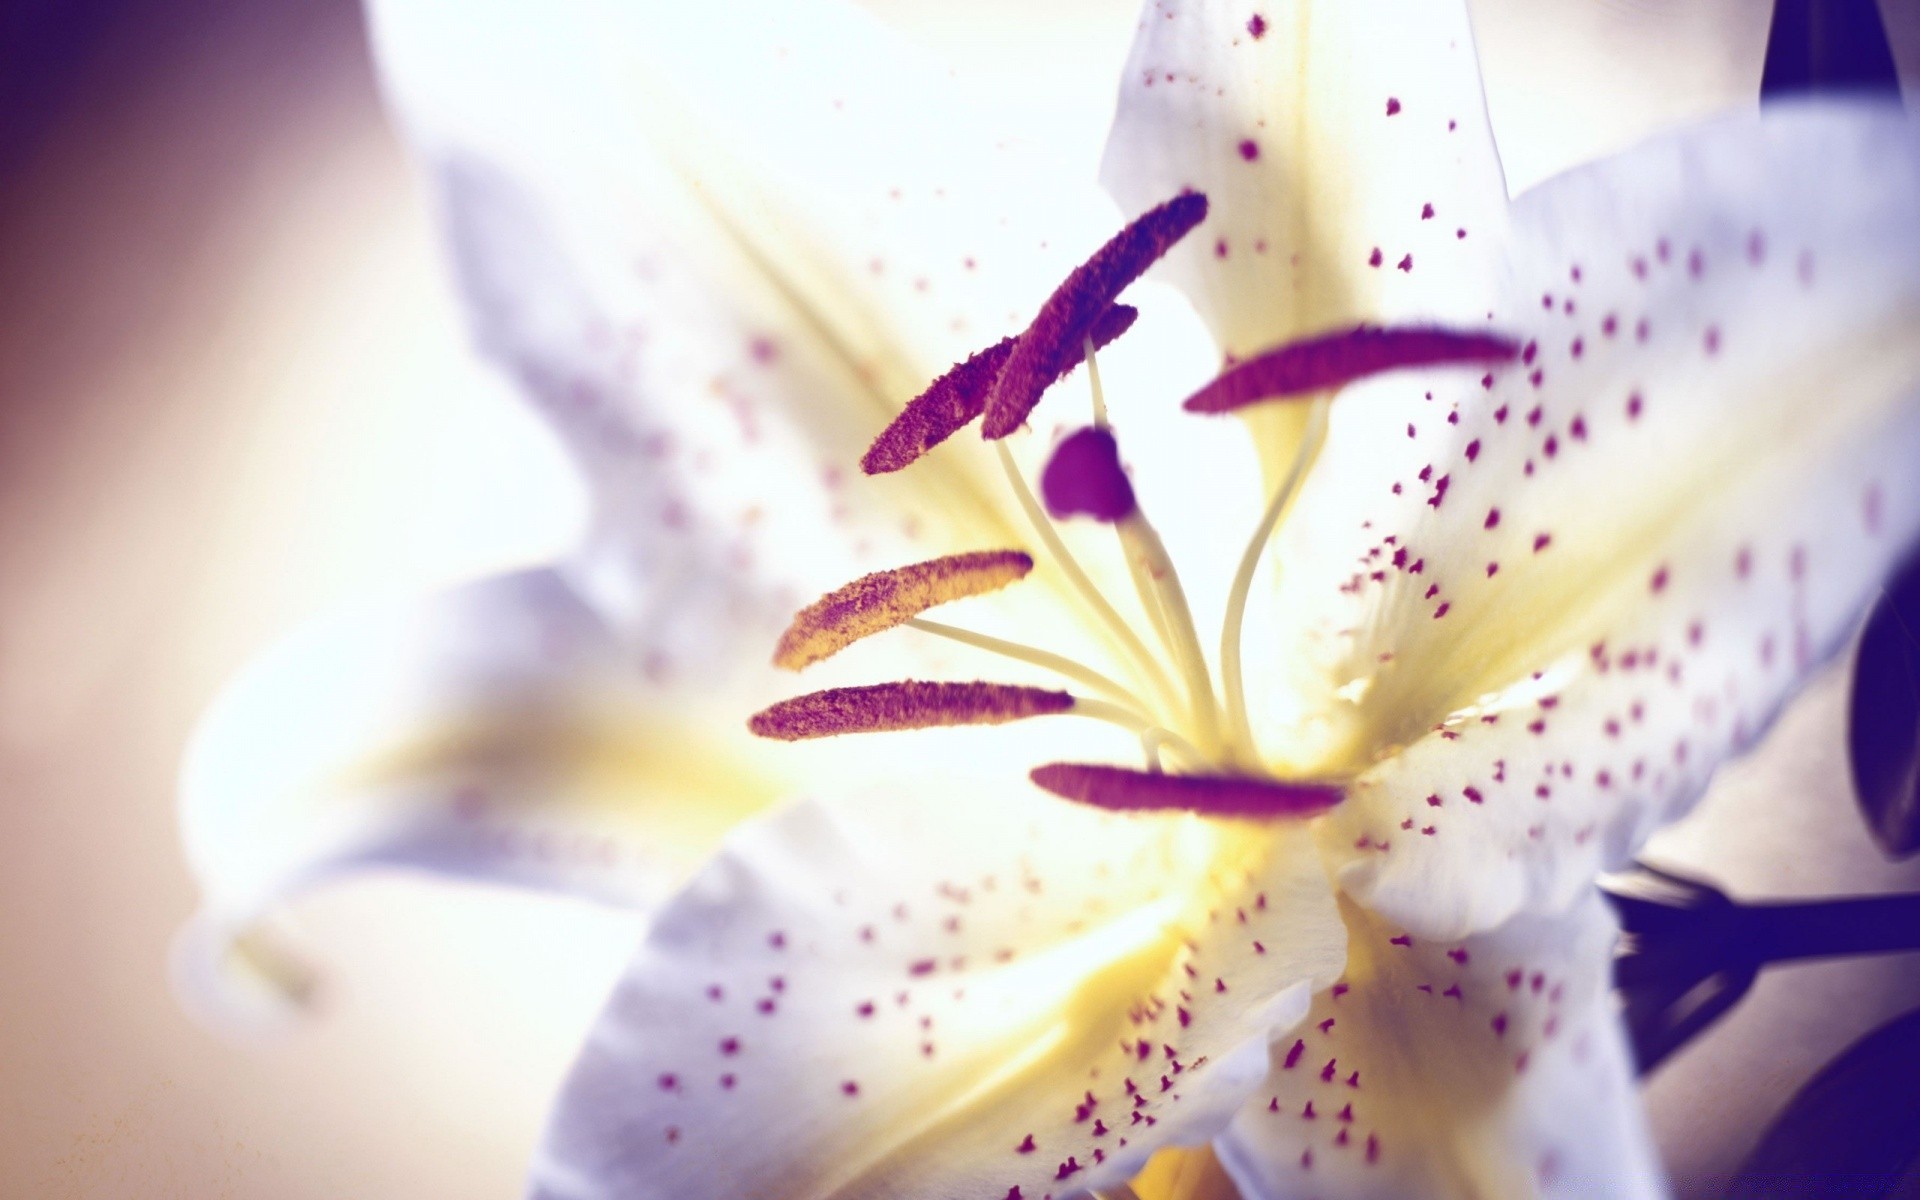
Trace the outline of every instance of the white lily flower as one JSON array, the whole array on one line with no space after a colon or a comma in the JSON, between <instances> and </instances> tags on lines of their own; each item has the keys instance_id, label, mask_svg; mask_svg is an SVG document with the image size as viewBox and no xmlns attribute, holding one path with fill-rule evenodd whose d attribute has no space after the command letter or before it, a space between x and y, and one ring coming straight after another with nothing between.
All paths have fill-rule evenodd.
<instances>
[{"instance_id":1,"label":"white lily flower","mask_svg":"<svg viewBox=\"0 0 1920 1200\"><path fill-rule=\"evenodd\" d=\"M775 636L796 605L877 558L911 557L914 543L1006 542L1017 518L958 472L879 495L853 485L865 443L930 374L1017 317L1015 295L1042 292L1113 220L1091 180L1069 188L1015 150L983 144L973 112L935 99L941 81L855 20L821 32L811 11L767 5L742 14L738 57L717 56L705 15L583 5L564 12L395 4L371 12L390 92L428 163L479 349L522 385L573 454L593 496L589 539L567 560L396 606L368 606L316 624L264 655L227 688L196 732L181 780L183 838L207 903L176 954L184 993L221 1023L274 1024L311 990L311 972L279 942L271 915L296 893L354 870L393 866L567 891L642 907L668 896L733 823L820 771L832 779L848 754L805 768L746 733L744 717L786 686L768 660ZM764 111L769 88L817 98L844 82L835 112L860 135L823 139L815 110ZM969 246L948 248L954 220L969 222ZM1018 209L1006 204L1010 177L1027 180ZM836 79L841 54L869 70ZM875 138L894 148L883 162L869 153ZM829 63L812 52L845 37Z\"/></svg>"},{"instance_id":2,"label":"white lily flower","mask_svg":"<svg viewBox=\"0 0 1920 1200\"><path fill-rule=\"evenodd\" d=\"M994 554L876 578L802 615L780 655L798 666L947 599L1007 587L1011 655L1065 674L1073 694L991 684L824 693L755 718L775 736L1079 712L1139 732L1161 774L1056 762L1033 773L1046 789L1130 816L1063 803L1023 784L1025 740L967 781L928 758L876 789L888 763L809 759L810 799L744 825L663 909L562 1094L532 1185L537 1196L1060 1197L1125 1185L1160 1147L1209 1143L1245 1197L1650 1195L1661 1190L1607 988L1614 925L1591 882L1698 794L1835 646L1919 526L1920 141L1893 111L1809 104L1686 130L1506 200L1459 3L1149 3L1126 75L1106 176L1117 196L1153 213L1122 236L1166 243L1203 218L1169 262L1239 371L1204 398L1239 400L1303 364L1318 393L1249 418L1275 491L1219 523L1254 535L1228 593L1220 654L1201 648L1177 574L1200 548L1162 545L1119 471L1104 416L1048 504L1113 521L1138 584L1143 618L1128 622L1072 557L1014 469L958 442L871 481L851 474L873 436L945 365L1039 320L974 379L989 430L1020 425L1016 377L1067 367L1142 261L1039 306L1112 222L1096 200L977 136L923 68L841 10L789 4L504 6L392 1L374 13L389 84L437 178L479 341L553 418L596 491L594 535L575 559L376 624L384 650L327 636L241 683L201 736L186 803L214 933L241 928L317 874L378 860L638 897L737 812L770 799L780 762L741 736L781 616L860 570L969 550ZM1444 343L1382 372L1404 332ZM426 643L450 602L475 636ZM326 731L323 753L282 751L287 728ZM1441 364L1468 342L1484 365Z\"/></svg>"}]
</instances>

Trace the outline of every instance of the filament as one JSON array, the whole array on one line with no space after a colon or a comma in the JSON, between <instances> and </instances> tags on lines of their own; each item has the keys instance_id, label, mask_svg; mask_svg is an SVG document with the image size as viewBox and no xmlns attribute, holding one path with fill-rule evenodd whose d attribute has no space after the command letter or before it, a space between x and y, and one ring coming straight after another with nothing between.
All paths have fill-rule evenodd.
<instances>
[{"instance_id":1,"label":"filament","mask_svg":"<svg viewBox=\"0 0 1920 1200\"><path fill-rule=\"evenodd\" d=\"M1055 672L1138 709L1148 707L1132 690L1108 676L1074 659L1022 643L996 637L939 622L916 617L904 622L907 627Z\"/></svg>"},{"instance_id":2,"label":"filament","mask_svg":"<svg viewBox=\"0 0 1920 1200\"><path fill-rule=\"evenodd\" d=\"M1137 511L1117 525L1124 543L1134 552L1128 557L1141 559L1148 584L1163 613L1169 636L1169 647L1177 666L1185 677L1189 695L1189 708L1202 741L1210 746L1219 744L1219 718L1212 682L1179 576L1160 536L1142 512Z\"/></svg>"},{"instance_id":3,"label":"filament","mask_svg":"<svg viewBox=\"0 0 1920 1200\"><path fill-rule=\"evenodd\" d=\"M1292 463L1269 503L1243 553L1233 580L1222 626L1220 666L1232 738L1250 753L1255 751L1245 695L1242 662L1242 633L1246 606L1255 570L1272 533L1297 492L1307 467L1317 454L1326 432L1328 402L1325 398L1314 400Z\"/></svg>"}]
</instances>

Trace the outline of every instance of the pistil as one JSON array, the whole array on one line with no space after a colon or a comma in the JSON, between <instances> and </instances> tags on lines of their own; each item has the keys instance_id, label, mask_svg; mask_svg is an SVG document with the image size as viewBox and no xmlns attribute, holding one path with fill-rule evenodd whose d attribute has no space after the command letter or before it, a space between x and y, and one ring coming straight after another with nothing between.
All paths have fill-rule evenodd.
<instances>
[{"instance_id":1,"label":"pistil","mask_svg":"<svg viewBox=\"0 0 1920 1200\"><path fill-rule=\"evenodd\" d=\"M1221 741L1216 696L1180 578L1160 536L1142 511L1118 454L1117 442L1109 425L1096 359L1089 344L1087 348L1095 424L1072 433L1056 447L1042 474L1042 490L1050 516L1060 519L1083 515L1113 526L1141 602L1186 685L1187 712L1204 749L1232 761L1237 758L1232 747Z\"/></svg>"},{"instance_id":2,"label":"pistil","mask_svg":"<svg viewBox=\"0 0 1920 1200\"><path fill-rule=\"evenodd\" d=\"M1027 485L1003 441L996 445L996 451L1011 489L1028 521L1054 561L1089 608L1133 659L1162 703L1170 703L1177 693L1160 663L1093 582L1065 544Z\"/></svg>"},{"instance_id":3,"label":"pistil","mask_svg":"<svg viewBox=\"0 0 1920 1200\"><path fill-rule=\"evenodd\" d=\"M1105 490L1118 494L1123 492L1125 502L1105 505L1082 503L1076 508L1099 519L1118 520L1137 508L1137 500L1125 473L1118 462L1117 447L1113 442L1104 391L1095 346L1089 337L1082 350L1087 362L1094 432L1107 435L1108 471L1118 479L1118 484L1107 483ZM1155 592L1144 563L1126 547L1123 538L1122 553L1139 601L1161 644L1171 656L1177 641L1168 624L1168 618ZM1059 518L1068 505L1065 496L1059 501L1048 495L1048 508ZM1047 466L1049 473L1062 464L1068 444L1062 443ZM1043 477L1043 496L1046 492L1047 480Z\"/></svg>"},{"instance_id":4,"label":"pistil","mask_svg":"<svg viewBox=\"0 0 1920 1200\"><path fill-rule=\"evenodd\" d=\"M1180 579L1161 538L1142 512L1118 456L1117 443L1109 428L1094 426L1077 431L1057 445L1041 477L1049 515L1062 519L1083 515L1113 526L1143 607L1156 626L1163 644L1186 683L1187 713L1194 723L1202 746L1210 752L1221 752L1216 704L1211 680ZM1104 406L1096 403L1096 412L1103 415Z\"/></svg>"}]
</instances>

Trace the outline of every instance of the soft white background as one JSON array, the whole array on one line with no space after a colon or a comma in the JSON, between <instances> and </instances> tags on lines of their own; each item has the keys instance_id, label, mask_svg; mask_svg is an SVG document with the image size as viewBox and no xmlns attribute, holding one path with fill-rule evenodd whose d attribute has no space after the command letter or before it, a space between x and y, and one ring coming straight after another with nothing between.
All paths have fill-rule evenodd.
<instances>
[{"instance_id":1,"label":"soft white background","mask_svg":"<svg viewBox=\"0 0 1920 1200\"><path fill-rule=\"evenodd\" d=\"M332 969L329 1012L313 1029L276 1045L232 1046L183 1019L164 984L165 944L194 901L172 832L171 779L183 737L218 682L277 632L348 597L428 586L537 557L565 541L580 505L542 433L468 360L418 196L374 100L356 15L346 4L208 4L192 26L175 26L158 7L109 36L37 157L0 185L0 1157L0 1198L512 1197L551 1089L634 937L634 919L568 902L389 878L335 890L302 909L314 953ZM1480 0L1475 7L1497 128L1515 185L1754 93L1767 6L1756 0ZM1920 963L1800 966L1768 976L1742 1010L1652 1082L1653 1113L1685 1195L1706 1195L1799 1080L1883 1016L1920 1002ZM1883 866L1857 829L1839 755L1840 712L1831 678L1661 851L1751 895L1920 887L1920 871ZM1134 12L1130 0L871 0L871 8L1005 92L1027 98L1066 167L1091 173ZM1920 67L1920 6L1899 0L1888 9L1908 75Z\"/></svg>"}]
</instances>

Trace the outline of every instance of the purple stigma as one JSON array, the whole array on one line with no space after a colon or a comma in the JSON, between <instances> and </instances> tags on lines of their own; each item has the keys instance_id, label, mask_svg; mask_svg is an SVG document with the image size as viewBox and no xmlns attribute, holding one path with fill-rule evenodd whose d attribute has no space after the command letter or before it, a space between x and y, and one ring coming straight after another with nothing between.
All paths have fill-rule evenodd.
<instances>
[{"instance_id":1,"label":"purple stigma","mask_svg":"<svg viewBox=\"0 0 1920 1200\"><path fill-rule=\"evenodd\" d=\"M1458 332L1432 327L1381 328L1363 327L1351 331L1309 338L1270 349L1231 368L1187 399L1182 406L1189 412L1226 413L1262 400L1308 395L1341 386L1383 372L1411 367L1506 362L1518 355L1519 347L1513 341L1496 335Z\"/></svg>"},{"instance_id":2,"label":"purple stigma","mask_svg":"<svg viewBox=\"0 0 1920 1200\"><path fill-rule=\"evenodd\" d=\"M1137 507L1134 492L1118 457L1117 442L1109 430L1087 426L1071 434L1057 446L1042 473L1039 485L1048 513L1057 520L1083 515L1111 525L1132 515Z\"/></svg>"}]
</instances>

